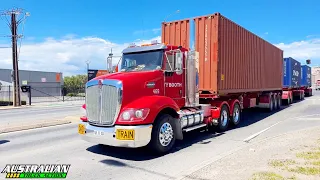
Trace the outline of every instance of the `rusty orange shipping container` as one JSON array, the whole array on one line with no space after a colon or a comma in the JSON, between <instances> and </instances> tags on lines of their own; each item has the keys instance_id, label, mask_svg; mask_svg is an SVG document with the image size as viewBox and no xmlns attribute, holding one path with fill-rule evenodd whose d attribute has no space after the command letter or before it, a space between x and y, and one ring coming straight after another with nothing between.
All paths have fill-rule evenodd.
<instances>
[{"instance_id":1,"label":"rusty orange shipping container","mask_svg":"<svg viewBox=\"0 0 320 180\"><path fill-rule=\"evenodd\" d=\"M194 47L199 53L198 72L199 70L199 91L206 94L209 93L215 95L220 95L232 93L255 92L261 91L282 90L283 72L283 51L237 24L218 13L215 14L193 18L194 28ZM162 23L162 42L168 43L174 45L180 45L189 49L192 42L190 38L193 34L190 33L191 23L189 19L184 20Z\"/></svg>"}]
</instances>

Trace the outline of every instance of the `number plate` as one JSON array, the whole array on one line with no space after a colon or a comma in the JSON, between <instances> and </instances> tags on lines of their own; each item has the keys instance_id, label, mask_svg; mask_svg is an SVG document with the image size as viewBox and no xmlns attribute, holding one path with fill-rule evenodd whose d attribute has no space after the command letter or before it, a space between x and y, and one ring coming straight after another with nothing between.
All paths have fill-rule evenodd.
<instances>
[{"instance_id":1,"label":"number plate","mask_svg":"<svg viewBox=\"0 0 320 180\"><path fill-rule=\"evenodd\" d=\"M94 135L104 136L103 135L105 134L103 133L105 132L101 131L94 130Z\"/></svg>"},{"instance_id":2,"label":"number plate","mask_svg":"<svg viewBox=\"0 0 320 180\"><path fill-rule=\"evenodd\" d=\"M84 124L79 124L78 127L78 133L81 134L85 134L85 131L86 129Z\"/></svg>"},{"instance_id":3,"label":"number plate","mask_svg":"<svg viewBox=\"0 0 320 180\"><path fill-rule=\"evenodd\" d=\"M123 140L134 140L135 132L134 130L118 129L117 128L116 135L116 139Z\"/></svg>"}]
</instances>

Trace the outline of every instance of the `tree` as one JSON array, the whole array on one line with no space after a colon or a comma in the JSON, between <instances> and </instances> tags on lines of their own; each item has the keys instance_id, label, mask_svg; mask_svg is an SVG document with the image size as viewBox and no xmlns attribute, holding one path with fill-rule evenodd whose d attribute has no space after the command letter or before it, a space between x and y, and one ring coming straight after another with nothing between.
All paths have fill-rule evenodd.
<instances>
[{"instance_id":1,"label":"tree","mask_svg":"<svg viewBox=\"0 0 320 180\"><path fill-rule=\"evenodd\" d=\"M76 75L72 76L68 76L64 77L64 84L63 93L64 95L72 93L73 96L73 94L84 93L85 89L85 85L87 81L87 75Z\"/></svg>"}]
</instances>

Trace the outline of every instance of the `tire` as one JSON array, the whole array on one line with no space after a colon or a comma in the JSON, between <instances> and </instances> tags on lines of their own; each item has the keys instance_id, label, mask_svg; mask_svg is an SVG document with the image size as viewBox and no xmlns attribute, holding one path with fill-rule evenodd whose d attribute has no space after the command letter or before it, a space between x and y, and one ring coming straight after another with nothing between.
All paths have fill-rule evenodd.
<instances>
[{"instance_id":1,"label":"tire","mask_svg":"<svg viewBox=\"0 0 320 180\"><path fill-rule=\"evenodd\" d=\"M293 96L290 96L289 100L289 104L292 104L293 102Z\"/></svg>"},{"instance_id":2,"label":"tire","mask_svg":"<svg viewBox=\"0 0 320 180\"><path fill-rule=\"evenodd\" d=\"M220 111L220 116L218 120L218 124L217 131L220 132L226 131L228 128L228 127L230 120L230 115L228 107L225 105L223 105Z\"/></svg>"},{"instance_id":3,"label":"tire","mask_svg":"<svg viewBox=\"0 0 320 180\"><path fill-rule=\"evenodd\" d=\"M268 111L271 112L274 110L274 105L275 105L273 96L271 96L269 104L269 108Z\"/></svg>"},{"instance_id":4,"label":"tire","mask_svg":"<svg viewBox=\"0 0 320 180\"><path fill-rule=\"evenodd\" d=\"M169 152L173 147L175 143L176 139L175 135L174 137L175 132L173 131L175 131L174 127L173 122L175 119L171 116L167 114L162 114L164 115L160 115L155 121L154 127L153 127L151 136L151 140L149 145L152 150L157 154L163 154ZM161 133L162 130L166 130L167 127L167 132L162 132L168 137L160 137ZM167 142L166 140L167 138Z\"/></svg>"},{"instance_id":5,"label":"tire","mask_svg":"<svg viewBox=\"0 0 320 180\"><path fill-rule=\"evenodd\" d=\"M275 96L273 96L273 104L274 104L273 108L274 106L273 110L277 110L278 108L277 97Z\"/></svg>"},{"instance_id":6,"label":"tire","mask_svg":"<svg viewBox=\"0 0 320 180\"><path fill-rule=\"evenodd\" d=\"M281 96L277 95L276 98L276 105L277 103L276 108L278 111L281 107Z\"/></svg>"},{"instance_id":7,"label":"tire","mask_svg":"<svg viewBox=\"0 0 320 180\"><path fill-rule=\"evenodd\" d=\"M233 115L231 119L231 122L233 126L238 126L241 121L241 109L239 103L236 103L234 106L233 111Z\"/></svg>"}]
</instances>

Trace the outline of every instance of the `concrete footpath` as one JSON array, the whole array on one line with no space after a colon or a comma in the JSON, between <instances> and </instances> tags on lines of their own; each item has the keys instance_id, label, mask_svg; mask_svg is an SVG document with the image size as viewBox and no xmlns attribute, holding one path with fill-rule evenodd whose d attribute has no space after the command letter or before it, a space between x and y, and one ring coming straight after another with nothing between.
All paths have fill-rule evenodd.
<instances>
[{"instance_id":1,"label":"concrete footpath","mask_svg":"<svg viewBox=\"0 0 320 180\"><path fill-rule=\"evenodd\" d=\"M224 180L228 179L237 180L288 180L320 180L320 127L316 127L284 134L251 144L237 151L230 155L221 158L203 167L196 171L184 176L179 179L188 180Z\"/></svg>"},{"instance_id":2,"label":"concrete footpath","mask_svg":"<svg viewBox=\"0 0 320 180\"><path fill-rule=\"evenodd\" d=\"M54 105L55 104L40 104L32 106L10 107L3 108L5 107L0 108L0 134L5 133L24 130L58 125L67 124L75 122L79 122L81 114L81 107L82 103L72 102L74 103L68 103L62 104L62 103Z\"/></svg>"}]
</instances>

